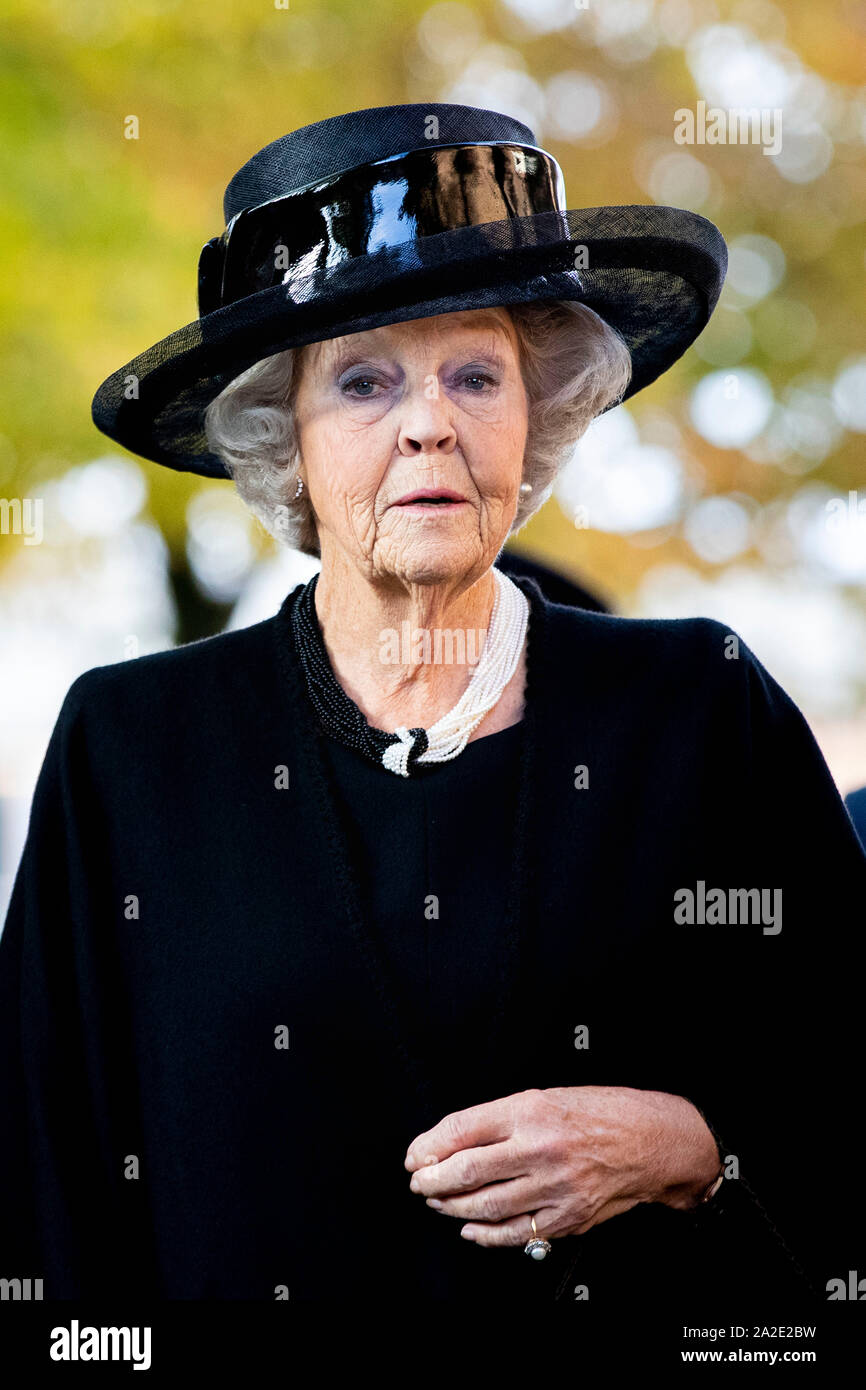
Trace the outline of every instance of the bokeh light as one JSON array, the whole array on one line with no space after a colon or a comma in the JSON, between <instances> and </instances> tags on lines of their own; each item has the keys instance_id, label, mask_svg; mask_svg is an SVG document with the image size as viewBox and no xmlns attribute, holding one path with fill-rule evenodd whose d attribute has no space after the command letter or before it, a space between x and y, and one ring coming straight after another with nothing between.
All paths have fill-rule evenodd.
<instances>
[{"instance_id":1,"label":"bokeh light","mask_svg":"<svg viewBox=\"0 0 866 1390\"><path fill-rule=\"evenodd\" d=\"M712 564L721 564L731 561L749 547L751 530L749 509L742 500L732 497L712 496L703 498L692 507L685 520L683 528L685 537L693 551L703 560Z\"/></svg>"},{"instance_id":2,"label":"bokeh light","mask_svg":"<svg viewBox=\"0 0 866 1390\"><path fill-rule=\"evenodd\" d=\"M118 457L106 457L70 470L61 478L57 491L57 506L62 517L81 535L109 536L139 513L146 499L147 485L143 471L134 461Z\"/></svg>"},{"instance_id":3,"label":"bokeh light","mask_svg":"<svg viewBox=\"0 0 866 1390\"><path fill-rule=\"evenodd\" d=\"M663 527L677 518L682 507L683 471L676 453L662 445L641 442L634 421L622 405L593 422L558 478L554 492L561 507L576 525L625 534Z\"/></svg>"},{"instance_id":4,"label":"bokeh light","mask_svg":"<svg viewBox=\"0 0 866 1390\"><path fill-rule=\"evenodd\" d=\"M690 401L690 416L695 429L709 442L719 448L742 448L755 438L768 422L773 406L773 393L767 378L754 368L738 368L736 372L713 372L704 377L695 388Z\"/></svg>"},{"instance_id":5,"label":"bokeh light","mask_svg":"<svg viewBox=\"0 0 866 1390\"><path fill-rule=\"evenodd\" d=\"M743 235L732 240L729 246L728 266L725 290L729 298L735 296L741 303L753 303L763 298L779 285L784 277L786 263L784 253L779 245L769 237L758 235Z\"/></svg>"},{"instance_id":6,"label":"bokeh light","mask_svg":"<svg viewBox=\"0 0 866 1390\"><path fill-rule=\"evenodd\" d=\"M843 365L833 384L832 397L833 404L839 419L847 428L861 433L866 431L866 357L860 357Z\"/></svg>"},{"instance_id":7,"label":"bokeh light","mask_svg":"<svg viewBox=\"0 0 866 1390\"><path fill-rule=\"evenodd\" d=\"M547 111L547 128L549 136L592 147L599 146L612 138L617 129L617 106L609 85L594 75L571 70L560 72L550 79L546 87Z\"/></svg>"},{"instance_id":8,"label":"bokeh light","mask_svg":"<svg viewBox=\"0 0 866 1390\"><path fill-rule=\"evenodd\" d=\"M187 553L192 573L205 594L212 599L223 602L235 600L256 558L251 536L252 522L250 514L233 491L218 485L198 492L187 506Z\"/></svg>"}]
</instances>

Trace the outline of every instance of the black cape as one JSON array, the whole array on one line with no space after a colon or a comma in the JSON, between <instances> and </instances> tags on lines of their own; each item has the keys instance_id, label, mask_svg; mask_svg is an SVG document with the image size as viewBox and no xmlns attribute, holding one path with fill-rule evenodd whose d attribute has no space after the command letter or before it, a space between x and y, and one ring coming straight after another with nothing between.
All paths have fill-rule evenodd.
<instances>
[{"instance_id":1,"label":"black cape","mask_svg":"<svg viewBox=\"0 0 866 1390\"><path fill-rule=\"evenodd\" d=\"M863 1263L856 1071L866 860L830 774L799 710L743 643L715 620L631 620L559 606L523 579L532 607L528 657L536 759L526 845L530 876L519 995L509 1017L509 1046L491 1055L484 1045L484 988L497 962L466 950L480 990L478 1046L454 1013L456 1047L428 1045L436 1111L412 1090L363 956L350 934L310 762L323 739L297 677L285 602L279 615L245 629L84 673L68 689L45 755L0 950L2 1268L6 1277L43 1278L47 1299L133 1293L143 1297L393 1303L402 1299L550 1300L582 1284L597 1307L702 1297L741 1310L747 1294L826 1300L826 1283ZM408 1143L450 1112L526 1088L627 1085L687 1096L704 1114L729 1165L719 1197L695 1216L644 1204L580 1236L560 1239L540 1266L515 1249L489 1250L460 1241L457 1223L433 1213L410 1191L403 1161ZM712 890L781 890L781 924L714 922L705 905ZM502 875L481 825L468 853L479 882ZM371 767L392 815L406 783ZM410 817L400 853L436 834ZM491 890L487 938L494 943L502 896ZM367 879L379 887L390 846L383 843ZM460 757L440 772L460 798ZM690 893L700 923L682 921Z\"/></svg>"}]
</instances>

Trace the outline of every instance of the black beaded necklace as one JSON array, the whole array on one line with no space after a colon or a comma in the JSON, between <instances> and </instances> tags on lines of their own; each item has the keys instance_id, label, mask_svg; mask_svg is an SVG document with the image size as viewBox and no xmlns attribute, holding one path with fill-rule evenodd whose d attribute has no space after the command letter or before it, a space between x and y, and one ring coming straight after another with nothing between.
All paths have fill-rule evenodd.
<instances>
[{"instance_id":1,"label":"black beaded necklace","mask_svg":"<svg viewBox=\"0 0 866 1390\"><path fill-rule=\"evenodd\" d=\"M338 684L329 662L313 604L316 577L289 593L275 620L279 664L293 697L293 706L307 723L298 741L302 770L313 789L330 848L334 871L350 929L371 977L384 1016L390 1024L394 1045L411 1085L432 1125L438 1117L429 1075L420 1057L406 1045L411 1029L374 932L365 918L358 865L354 863L340 801L321 742L329 734L381 765L381 748L376 735L393 742L392 737L367 725L363 715ZM503 933L497 1006L488 1036L492 1056L506 1051L509 1039L505 1023L514 1006L525 942L521 929L530 880L529 849L538 726L538 704L548 643L545 604L535 579L515 575L514 580L530 601L526 664L527 672L519 758L519 782L513 834L512 879L508 894L509 910ZM569 1261L554 1297L561 1301L569 1289L579 1254Z\"/></svg>"},{"instance_id":2,"label":"black beaded necklace","mask_svg":"<svg viewBox=\"0 0 866 1390\"><path fill-rule=\"evenodd\" d=\"M371 726L360 709L350 698L336 679L326 649L314 602L318 572L302 588L291 608L291 619L295 648L304 673L308 695L323 726L329 734L378 765L382 766L382 755L387 748L400 741L397 735ZM411 776L419 756L427 750L428 740L425 728L417 727L409 731L415 739L407 760L407 770Z\"/></svg>"}]
</instances>

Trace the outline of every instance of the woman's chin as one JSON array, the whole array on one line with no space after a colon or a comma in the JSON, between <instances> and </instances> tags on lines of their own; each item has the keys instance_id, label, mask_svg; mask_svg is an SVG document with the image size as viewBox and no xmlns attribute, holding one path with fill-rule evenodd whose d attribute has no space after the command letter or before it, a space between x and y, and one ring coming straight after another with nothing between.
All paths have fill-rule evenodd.
<instances>
[{"instance_id":1,"label":"woman's chin","mask_svg":"<svg viewBox=\"0 0 866 1390\"><path fill-rule=\"evenodd\" d=\"M465 541L449 543L445 537L436 542L404 547L390 558L391 562L388 567L392 573L406 583L423 584L453 583L478 570L484 559L479 544L469 545Z\"/></svg>"}]
</instances>

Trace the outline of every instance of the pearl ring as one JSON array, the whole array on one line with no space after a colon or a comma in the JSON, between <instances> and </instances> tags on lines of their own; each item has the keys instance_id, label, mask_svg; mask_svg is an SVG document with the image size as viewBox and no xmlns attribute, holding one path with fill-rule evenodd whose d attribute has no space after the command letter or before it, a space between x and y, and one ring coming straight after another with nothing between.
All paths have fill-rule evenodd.
<instances>
[{"instance_id":1,"label":"pearl ring","mask_svg":"<svg viewBox=\"0 0 866 1390\"><path fill-rule=\"evenodd\" d=\"M531 1215L532 1238L527 1243L524 1248L524 1253L530 1255L533 1259L540 1260L545 1258L552 1248L551 1244L542 1238L538 1237L536 1225L535 1216Z\"/></svg>"}]
</instances>

